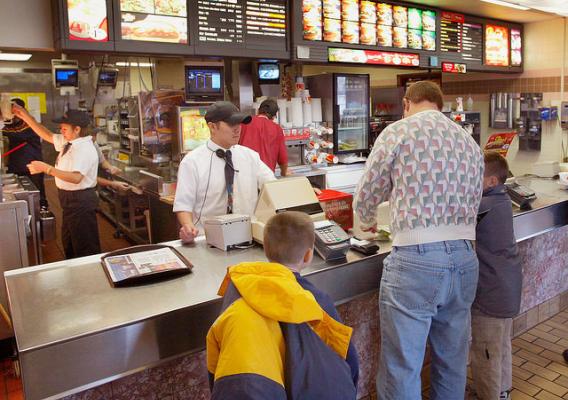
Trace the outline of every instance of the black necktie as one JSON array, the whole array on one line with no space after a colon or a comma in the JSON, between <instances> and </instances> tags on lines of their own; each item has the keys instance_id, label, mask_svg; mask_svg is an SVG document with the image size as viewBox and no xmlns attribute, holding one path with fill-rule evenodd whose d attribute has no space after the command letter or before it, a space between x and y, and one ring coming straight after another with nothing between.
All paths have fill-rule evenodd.
<instances>
[{"instance_id":1,"label":"black necktie","mask_svg":"<svg viewBox=\"0 0 568 400\"><path fill-rule=\"evenodd\" d=\"M61 153L61 157L65 155L68 151L70 148L72 144L71 142L67 142L64 147L62 152Z\"/></svg>"},{"instance_id":2,"label":"black necktie","mask_svg":"<svg viewBox=\"0 0 568 400\"><path fill-rule=\"evenodd\" d=\"M234 173L235 171L232 162L232 154L230 150L225 151L225 158L226 164L224 170L228 197L227 210L227 214L233 214L233 195Z\"/></svg>"}]
</instances>

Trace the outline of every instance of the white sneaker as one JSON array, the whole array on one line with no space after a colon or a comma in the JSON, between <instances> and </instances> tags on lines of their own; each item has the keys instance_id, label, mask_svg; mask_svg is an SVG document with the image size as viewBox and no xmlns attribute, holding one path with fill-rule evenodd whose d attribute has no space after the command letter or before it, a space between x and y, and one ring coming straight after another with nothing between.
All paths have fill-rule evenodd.
<instances>
[{"instance_id":1,"label":"white sneaker","mask_svg":"<svg viewBox=\"0 0 568 400\"><path fill-rule=\"evenodd\" d=\"M509 391L504 391L500 393L500 395L499 400L511 400L511 390L507 390Z\"/></svg>"}]
</instances>

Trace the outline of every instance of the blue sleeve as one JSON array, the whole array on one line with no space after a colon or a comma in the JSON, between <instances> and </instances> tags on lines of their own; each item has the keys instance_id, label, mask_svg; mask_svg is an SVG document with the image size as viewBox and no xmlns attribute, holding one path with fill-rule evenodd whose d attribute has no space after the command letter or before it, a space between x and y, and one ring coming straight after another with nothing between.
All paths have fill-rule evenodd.
<instances>
[{"instance_id":1,"label":"blue sleeve","mask_svg":"<svg viewBox=\"0 0 568 400\"><path fill-rule=\"evenodd\" d=\"M328 295L316 288L313 284L303 277L296 275L299 284L306 290L310 291L314 296L319 304L326 312L328 314L337 321L343 323L343 322L336 309L332 300ZM351 339L349 346L346 361L349 365L351 369L351 373L355 387L357 386L359 375L359 368L358 355L352 340Z\"/></svg>"}]
</instances>

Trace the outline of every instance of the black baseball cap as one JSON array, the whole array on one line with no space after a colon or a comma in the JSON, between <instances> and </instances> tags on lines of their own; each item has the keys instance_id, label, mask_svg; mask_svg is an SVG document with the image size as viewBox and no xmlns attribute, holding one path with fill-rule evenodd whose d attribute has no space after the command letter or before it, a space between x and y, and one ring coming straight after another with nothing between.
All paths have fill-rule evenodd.
<instances>
[{"instance_id":1,"label":"black baseball cap","mask_svg":"<svg viewBox=\"0 0 568 400\"><path fill-rule=\"evenodd\" d=\"M278 113L279 109L278 105L276 101L272 99L267 99L262 102L259 107L259 113L267 114L268 115L272 117L276 116L277 112Z\"/></svg>"},{"instance_id":2,"label":"black baseball cap","mask_svg":"<svg viewBox=\"0 0 568 400\"><path fill-rule=\"evenodd\" d=\"M239 110L233 103L225 101L221 101L213 104L208 108L204 118L205 118L206 122L218 122L222 121L228 124L233 126L239 124L247 124L251 122L252 118L251 116L240 112Z\"/></svg>"},{"instance_id":3,"label":"black baseball cap","mask_svg":"<svg viewBox=\"0 0 568 400\"><path fill-rule=\"evenodd\" d=\"M70 109L61 117L54 119L53 122L63 124L68 124L76 126L83 128L87 127L90 123L90 119L88 114L86 111L76 110L72 110Z\"/></svg>"}]
</instances>

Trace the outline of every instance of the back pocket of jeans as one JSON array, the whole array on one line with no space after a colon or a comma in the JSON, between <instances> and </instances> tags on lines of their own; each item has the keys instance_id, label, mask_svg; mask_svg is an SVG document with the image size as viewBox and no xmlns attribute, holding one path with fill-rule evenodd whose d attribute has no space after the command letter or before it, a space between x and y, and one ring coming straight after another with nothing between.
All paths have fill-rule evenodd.
<instances>
[{"instance_id":1,"label":"back pocket of jeans","mask_svg":"<svg viewBox=\"0 0 568 400\"><path fill-rule=\"evenodd\" d=\"M476 260L469 265L463 267L459 270L459 274L462 296L463 301L467 303L473 303L476 295L478 280L478 264Z\"/></svg>"},{"instance_id":2,"label":"back pocket of jeans","mask_svg":"<svg viewBox=\"0 0 568 400\"><path fill-rule=\"evenodd\" d=\"M392 286L393 296L399 304L409 310L419 310L430 309L440 302L441 293L444 282L444 271L436 271L430 268L420 265L418 261L413 261L399 257L395 257L391 262L389 266L393 271L396 277Z\"/></svg>"}]
</instances>

